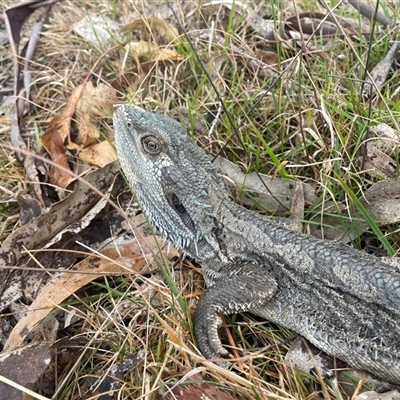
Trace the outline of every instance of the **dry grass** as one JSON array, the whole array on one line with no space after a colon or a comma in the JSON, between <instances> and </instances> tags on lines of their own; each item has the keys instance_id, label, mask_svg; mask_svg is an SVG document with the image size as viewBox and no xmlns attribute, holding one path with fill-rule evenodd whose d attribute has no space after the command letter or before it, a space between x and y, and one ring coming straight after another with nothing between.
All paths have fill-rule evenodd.
<instances>
[{"instance_id":1,"label":"dry grass","mask_svg":"<svg viewBox=\"0 0 400 400\"><path fill-rule=\"evenodd\" d=\"M249 172L253 170L282 177L292 177L315 185L319 201L304 211L304 220L319 219L325 204L346 204L347 208L334 218L352 227L351 215L356 215L357 205L352 195L362 199L362 192L383 177L360 170L357 158L368 127L382 121L396 128L400 110L400 102L396 91L399 71L396 64L380 94L371 104L360 96L360 80L363 76L367 54L371 55L368 67L376 65L385 55L394 36L390 31L375 36L370 50L367 35L354 40L345 31L333 40L314 39L311 46L302 53L294 40L284 39L269 43L255 34L247 21L223 7L201 6L196 0L177 11L190 35L195 50L218 91L218 96L183 35L172 41L155 29L150 32L136 30L128 34L132 41L144 40L156 46L173 49L183 57L167 66L157 62L145 75L143 81L126 83L120 93L121 101L129 100L149 109L187 109L193 136L197 131L195 125L219 113L222 98L229 115L223 113L211 135L196 136L195 140L206 150L216 153L224 146L224 155ZM240 358L235 372L224 370L201 358L195 347L191 318L198 296L204 288L199 268L186 260L172 269L171 259L168 265L159 264L161 273L139 278L106 277L87 286L62 306L74 321L57 335L67 341L68 355L62 361L60 354L51 379L44 377L36 389L46 395L61 399L77 399L109 368L128 354L145 351L144 362L124 376L117 390L120 399L142 399L173 398L169 390L178 383L206 383L218 388L234 399L299 399L340 398L335 387L314 376L303 382L298 373L288 369L283 360L294 334L272 324L261 324L250 316L226 318L229 330L223 329L224 343L239 344L248 350L236 353ZM132 9L141 7L141 2L109 1L84 2L67 0L55 4L36 51L33 65L32 104L34 111L25 116L24 131L33 151L41 145L34 134L44 132L51 119L65 103L72 90L80 84L104 51L75 34L72 26L90 12L117 20L122 26L133 21ZM29 192L31 187L10 148L9 133L12 114L0 114L0 187L2 199L15 198L20 187ZM100 61L91 78L94 83L108 83L137 64L134 55L120 44ZM13 201L0 204L0 233L2 240L18 227L18 204ZM251 62L270 55L275 52L278 62L277 73L254 71ZM287 18L294 11L282 1L274 7L267 4L263 14L281 20ZM400 246L398 223L382 227L394 254ZM0 51L2 70L12 71L10 49L5 48ZM295 2L305 10L326 12L317 1ZM371 228L356 244L361 248L367 239L380 245ZM357 19L357 12L344 5L338 12ZM387 12L398 13L397 4L387 2ZM289 69L274 84L274 78L285 68ZM399 171L398 152L394 155L395 169ZM149 9L162 5L149 1ZM177 25L171 15L168 22ZM7 79L7 86L12 86L12 79ZM209 37L209 27L215 29ZM10 3L2 1L3 8Z\"/></svg>"}]
</instances>

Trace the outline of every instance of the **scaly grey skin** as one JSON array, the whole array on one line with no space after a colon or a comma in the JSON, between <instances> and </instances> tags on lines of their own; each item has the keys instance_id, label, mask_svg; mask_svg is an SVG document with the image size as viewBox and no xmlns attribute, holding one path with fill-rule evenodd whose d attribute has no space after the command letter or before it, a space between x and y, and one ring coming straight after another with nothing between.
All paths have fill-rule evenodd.
<instances>
[{"instance_id":1,"label":"scaly grey skin","mask_svg":"<svg viewBox=\"0 0 400 400\"><path fill-rule=\"evenodd\" d=\"M202 265L207 288L200 298L194 317L194 327L200 350L207 359L228 355L217 334L221 323L218 313L228 314L248 311L293 330L327 353L346 361L355 368L369 371L382 379L400 385L400 272L377 258L358 251L350 247L293 232L234 203L229 199L221 181L205 153L193 143L180 124L168 117L155 114L130 105L122 105L114 114L114 127L117 152L123 172L150 222L160 234Z\"/></svg>"}]
</instances>

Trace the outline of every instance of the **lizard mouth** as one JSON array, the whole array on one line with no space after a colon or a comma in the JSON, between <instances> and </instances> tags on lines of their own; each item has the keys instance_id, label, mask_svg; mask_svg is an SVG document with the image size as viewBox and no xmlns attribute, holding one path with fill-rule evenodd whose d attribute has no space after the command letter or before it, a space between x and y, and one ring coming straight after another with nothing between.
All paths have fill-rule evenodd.
<instances>
[{"instance_id":1,"label":"lizard mouth","mask_svg":"<svg viewBox=\"0 0 400 400\"><path fill-rule=\"evenodd\" d=\"M192 232L194 233L196 229L195 230L195 225L191 217L183 204L175 193L173 193L169 195L168 194L167 199L168 203L175 211L179 216L184 225Z\"/></svg>"}]
</instances>

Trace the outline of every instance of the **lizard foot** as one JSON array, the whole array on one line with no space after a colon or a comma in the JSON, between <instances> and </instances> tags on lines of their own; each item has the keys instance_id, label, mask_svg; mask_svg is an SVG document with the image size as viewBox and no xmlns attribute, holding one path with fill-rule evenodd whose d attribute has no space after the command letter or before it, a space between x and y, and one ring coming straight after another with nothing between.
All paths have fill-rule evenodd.
<instances>
[{"instance_id":1,"label":"lizard foot","mask_svg":"<svg viewBox=\"0 0 400 400\"><path fill-rule=\"evenodd\" d=\"M218 334L218 330L222 324L222 320L212 306L207 308L201 307L197 307L194 321L194 328L199 347L204 356L209 359L214 359L222 357L226 357L230 354L223 346Z\"/></svg>"},{"instance_id":2,"label":"lizard foot","mask_svg":"<svg viewBox=\"0 0 400 400\"><path fill-rule=\"evenodd\" d=\"M256 309L266 303L273 295L277 288L277 284L274 278L265 272L262 267L249 263L238 266L236 265L230 265L220 271L221 278L215 281L203 294L200 298L194 316L194 326L195 334L200 350L205 357L210 359L214 359L227 356L230 354L223 346L217 331L223 323L218 313L227 314L231 314L249 311Z\"/></svg>"}]
</instances>

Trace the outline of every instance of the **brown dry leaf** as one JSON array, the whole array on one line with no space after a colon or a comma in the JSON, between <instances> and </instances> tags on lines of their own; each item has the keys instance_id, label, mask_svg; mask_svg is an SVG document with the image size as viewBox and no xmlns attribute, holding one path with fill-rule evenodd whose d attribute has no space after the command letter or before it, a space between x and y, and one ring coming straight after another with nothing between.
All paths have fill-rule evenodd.
<instances>
[{"instance_id":1,"label":"brown dry leaf","mask_svg":"<svg viewBox=\"0 0 400 400\"><path fill-rule=\"evenodd\" d=\"M141 62L155 61L176 60L180 60L184 59L176 51L171 49L165 48L164 49L150 43L142 41L132 42L129 44L129 48L134 58L139 62L139 58Z\"/></svg>"},{"instance_id":2,"label":"brown dry leaf","mask_svg":"<svg viewBox=\"0 0 400 400\"><path fill-rule=\"evenodd\" d=\"M66 148L72 150L80 150L97 142L100 137L100 133L97 128L99 118L110 116L113 110L114 104L118 102L117 94L114 88L111 87L100 82L95 88L90 80L84 87L76 109L75 118L78 122L77 131L73 138L69 135L69 139L66 144Z\"/></svg>"},{"instance_id":3,"label":"brown dry leaf","mask_svg":"<svg viewBox=\"0 0 400 400\"><path fill-rule=\"evenodd\" d=\"M49 174L50 183L62 188L67 187L70 182L74 179L71 174L64 170L70 170L64 145L63 134L66 125L70 126L70 118L66 118L61 116L55 116L49 125L45 133L41 138L42 145L43 145L52 160L62 168L59 168L53 165L51 166Z\"/></svg>"},{"instance_id":4,"label":"brown dry leaf","mask_svg":"<svg viewBox=\"0 0 400 400\"><path fill-rule=\"evenodd\" d=\"M143 17L125 26L122 31L127 32L132 31L139 30L146 33L146 32L150 33L152 37L158 37L159 40L155 40L158 42L163 41L171 42L176 39L180 36L178 31L175 27L164 20L156 17L151 17L145 18Z\"/></svg>"},{"instance_id":5,"label":"brown dry leaf","mask_svg":"<svg viewBox=\"0 0 400 400\"><path fill-rule=\"evenodd\" d=\"M95 125L91 124L91 117L88 113L82 112L77 112L76 119L78 120L77 127L77 133L71 141L67 143L65 147L69 150L77 150L79 151L85 147L94 144L98 139L100 135Z\"/></svg>"},{"instance_id":6,"label":"brown dry leaf","mask_svg":"<svg viewBox=\"0 0 400 400\"><path fill-rule=\"evenodd\" d=\"M158 254L158 249L157 242L162 247L164 243L162 239L149 236L144 238L138 238L123 244L117 247L108 248L101 252L103 257L95 255L90 256L74 266L70 272L62 274L57 278L53 276L53 281L44 288L30 306L26 316L21 319L14 328L7 341L4 348L9 349L20 345L26 337L39 322L43 319L60 303L73 294L79 289L97 278L110 273L117 275L122 274L140 274L148 264L148 260L154 260L153 254ZM149 273L148 268L145 273Z\"/></svg>"},{"instance_id":7,"label":"brown dry leaf","mask_svg":"<svg viewBox=\"0 0 400 400\"><path fill-rule=\"evenodd\" d=\"M103 193L107 191L112 184L118 171L116 165L109 165L103 169L99 169L88 174L84 180L78 181L75 191L63 200L52 205L51 209L46 213L39 216L9 235L0 246L0 266L6 267L12 265L17 265L22 255L23 249L35 249L40 244L48 241L64 229L80 219L87 214L100 199L100 195L93 190L93 186Z\"/></svg>"},{"instance_id":8,"label":"brown dry leaf","mask_svg":"<svg viewBox=\"0 0 400 400\"><path fill-rule=\"evenodd\" d=\"M133 42L129 43L129 49L131 53L137 62L140 58L143 61L149 61L153 59L153 53L154 55L157 51L157 47L151 43L143 41L136 41L138 42Z\"/></svg>"},{"instance_id":9,"label":"brown dry leaf","mask_svg":"<svg viewBox=\"0 0 400 400\"><path fill-rule=\"evenodd\" d=\"M182 60L182 58L179 54L177 57L165 60L159 60L140 63L136 66L121 74L111 82L111 86L118 91L128 91L132 93L136 93L139 86L141 87L141 98L145 98L149 87L145 85L145 81L149 79L150 75L147 73L156 65L163 67L168 66L173 64Z\"/></svg>"},{"instance_id":10,"label":"brown dry leaf","mask_svg":"<svg viewBox=\"0 0 400 400\"><path fill-rule=\"evenodd\" d=\"M22 386L35 383L42 375L45 369L49 364L51 360L50 346L51 342L42 342L38 343L32 343L28 345L16 348L11 351L2 352L0 355L0 375ZM21 400L25 397L22 391L0 381L0 399L5 400Z\"/></svg>"},{"instance_id":11,"label":"brown dry leaf","mask_svg":"<svg viewBox=\"0 0 400 400\"><path fill-rule=\"evenodd\" d=\"M113 105L118 101L117 94L115 90L110 86L102 83L99 83L95 88L92 83L89 81L85 87L81 98L79 104L78 108L81 112L88 113L92 117L104 117L105 114L111 115L114 109Z\"/></svg>"},{"instance_id":12,"label":"brown dry leaf","mask_svg":"<svg viewBox=\"0 0 400 400\"><path fill-rule=\"evenodd\" d=\"M101 142L93 145L87 148L82 150L79 154L79 158L85 161L98 166L103 167L108 164L117 160L116 154L110 143L106 141Z\"/></svg>"},{"instance_id":13,"label":"brown dry leaf","mask_svg":"<svg viewBox=\"0 0 400 400\"><path fill-rule=\"evenodd\" d=\"M59 187L63 188L67 187L69 183L75 179L68 172L70 169L67 156L67 149L72 150L80 150L98 141L100 134L97 128L99 117L109 116L113 109L113 105L118 101L115 90L111 87L101 83L95 88L91 82L77 87L71 94L61 114L54 117L50 123L48 128L41 138L42 143L52 160L65 169L63 169L52 166L49 174L51 183ZM72 138L71 133L71 125L73 120L78 121L77 128L77 132Z\"/></svg>"},{"instance_id":14,"label":"brown dry leaf","mask_svg":"<svg viewBox=\"0 0 400 400\"><path fill-rule=\"evenodd\" d=\"M66 153L65 143L69 141L72 117L73 116L84 87L80 85L72 92L64 108L60 115L56 115L50 122L46 131L41 138L41 143L54 162L67 170L70 170ZM74 178L68 172L62 169L52 166L49 174L50 182L64 189Z\"/></svg>"}]
</instances>

